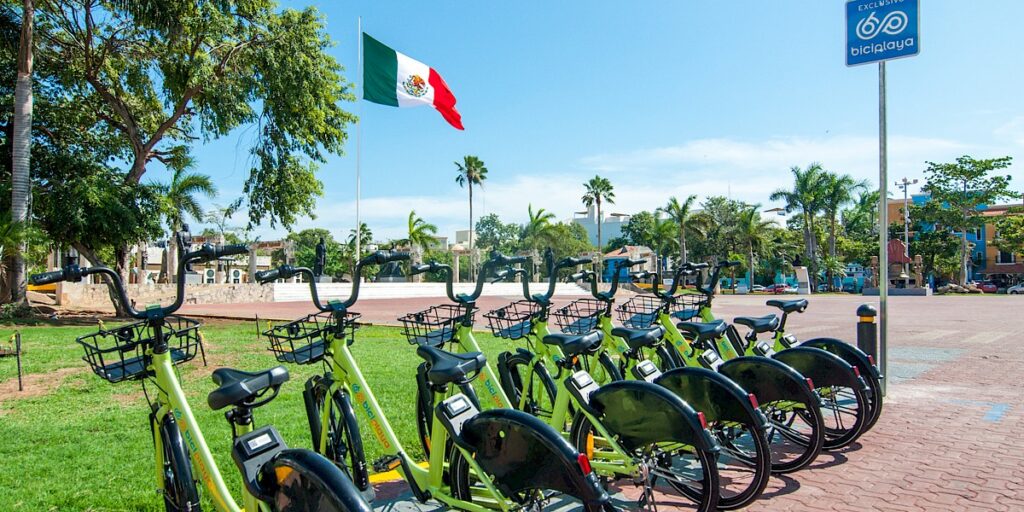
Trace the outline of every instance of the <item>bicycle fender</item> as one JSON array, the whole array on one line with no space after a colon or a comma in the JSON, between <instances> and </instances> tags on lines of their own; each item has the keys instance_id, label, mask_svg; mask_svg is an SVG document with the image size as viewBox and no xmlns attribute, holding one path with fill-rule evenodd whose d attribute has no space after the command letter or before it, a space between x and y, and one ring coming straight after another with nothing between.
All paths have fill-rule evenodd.
<instances>
[{"instance_id":1,"label":"bicycle fender","mask_svg":"<svg viewBox=\"0 0 1024 512\"><path fill-rule=\"evenodd\" d=\"M767 420L762 413L753 406L747 392L733 381L721 374L704 368L688 367L671 370L663 374L653 382L670 390L698 411L703 412L708 422L730 421L744 423L752 423L758 427L767 427Z\"/></svg>"},{"instance_id":2,"label":"bicycle fender","mask_svg":"<svg viewBox=\"0 0 1024 512\"><path fill-rule=\"evenodd\" d=\"M803 402L818 401L809 386L804 375L783 362L773 359L757 356L743 356L723 363L719 368L719 372L732 380L743 389L754 394L761 405L781 400L787 400Z\"/></svg>"},{"instance_id":3,"label":"bicycle fender","mask_svg":"<svg viewBox=\"0 0 1024 512\"><path fill-rule=\"evenodd\" d=\"M459 437L484 471L494 477L494 484L506 497L530 489L547 489L562 492L578 498L587 503L605 503L610 499L593 472L584 475L578 460L579 454L559 433L541 420L524 412L508 409L491 409L478 414L465 422Z\"/></svg>"},{"instance_id":4,"label":"bicycle fender","mask_svg":"<svg viewBox=\"0 0 1024 512\"><path fill-rule=\"evenodd\" d=\"M784 350L775 354L774 359L782 362L792 367L806 377L811 378L816 387L836 385L853 388L864 387L864 384L854 371L854 367L847 363L837 356L818 348L800 346Z\"/></svg>"},{"instance_id":5,"label":"bicycle fender","mask_svg":"<svg viewBox=\"0 0 1024 512\"><path fill-rule=\"evenodd\" d=\"M858 368L862 375L866 375L879 380L881 377L879 370L870 360L867 354L862 351L857 347L841 340L833 338L814 338L803 342L799 345L822 349L839 357L848 363Z\"/></svg>"},{"instance_id":6,"label":"bicycle fender","mask_svg":"<svg viewBox=\"0 0 1024 512\"><path fill-rule=\"evenodd\" d=\"M271 510L284 512L294 510L309 510L305 507L320 505L330 509L348 512L372 512L372 508L366 502L354 484L332 463L325 458L311 451L302 449L284 449L268 463L261 468L260 475L270 499L266 500Z\"/></svg>"},{"instance_id":7,"label":"bicycle fender","mask_svg":"<svg viewBox=\"0 0 1024 512\"><path fill-rule=\"evenodd\" d=\"M661 386L642 381L616 381L602 387L591 395L591 402L596 410L601 411L601 423L618 437L623 446L631 450L658 442L678 442L694 446L703 451L717 452L719 447L702 425L695 409L674 393Z\"/></svg>"}]
</instances>

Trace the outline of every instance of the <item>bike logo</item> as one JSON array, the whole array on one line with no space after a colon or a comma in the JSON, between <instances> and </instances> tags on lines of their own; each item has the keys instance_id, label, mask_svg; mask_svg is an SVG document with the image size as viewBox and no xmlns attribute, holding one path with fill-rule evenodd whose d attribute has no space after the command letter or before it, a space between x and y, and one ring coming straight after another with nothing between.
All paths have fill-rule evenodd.
<instances>
[{"instance_id":1,"label":"bike logo","mask_svg":"<svg viewBox=\"0 0 1024 512\"><path fill-rule=\"evenodd\" d=\"M908 15L902 11L895 11L888 13L880 22L876 16L876 14L873 10L870 15L857 23L856 29L856 33L859 38L863 40L869 40L874 38L883 33L890 35L897 35L904 31L909 24Z\"/></svg>"}]
</instances>

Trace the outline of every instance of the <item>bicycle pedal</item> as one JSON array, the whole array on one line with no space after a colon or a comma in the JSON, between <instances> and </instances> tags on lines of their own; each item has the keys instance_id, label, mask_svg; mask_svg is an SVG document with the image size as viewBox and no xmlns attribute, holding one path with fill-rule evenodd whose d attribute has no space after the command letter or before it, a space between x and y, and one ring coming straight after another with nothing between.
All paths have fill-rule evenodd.
<instances>
[{"instance_id":1,"label":"bicycle pedal","mask_svg":"<svg viewBox=\"0 0 1024 512\"><path fill-rule=\"evenodd\" d=\"M401 466L401 458L395 455L384 455L372 463L372 468L375 473L381 473L395 470Z\"/></svg>"}]
</instances>

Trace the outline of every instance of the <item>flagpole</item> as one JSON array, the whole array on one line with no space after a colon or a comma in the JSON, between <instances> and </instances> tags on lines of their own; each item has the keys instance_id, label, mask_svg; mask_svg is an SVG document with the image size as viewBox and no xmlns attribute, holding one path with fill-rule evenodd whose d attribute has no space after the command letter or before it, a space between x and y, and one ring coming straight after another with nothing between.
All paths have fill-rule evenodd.
<instances>
[{"instance_id":1,"label":"flagpole","mask_svg":"<svg viewBox=\"0 0 1024 512\"><path fill-rule=\"evenodd\" d=\"M357 43L358 59L357 71L359 84L357 101L359 105L356 129L357 133L355 194L356 199L355 206L355 216L356 220L354 265L361 258L361 232L360 209L360 194L361 148L361 129L363 86L363 60L362 41L361 18L359 15L357 23L357 35L358 39ZM353 265L353 273L355 268Z\"/></svg>"}]
</instances>

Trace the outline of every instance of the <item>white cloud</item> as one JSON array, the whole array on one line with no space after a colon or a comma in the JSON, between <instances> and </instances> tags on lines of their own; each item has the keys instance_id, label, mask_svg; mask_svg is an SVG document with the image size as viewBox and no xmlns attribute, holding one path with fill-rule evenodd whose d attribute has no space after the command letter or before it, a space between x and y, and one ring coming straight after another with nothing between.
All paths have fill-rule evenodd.
<instances>
[{"instance_id":1,"label":"white cloud","mask_svg":"<svg viewBox=\"0 0 1024 512\"><path fill-rule=\"evenodd\" d=\"M578 166L562 171L519 170L492 177L475 197L474 215L477 220L487 213L496 213L506 222L525 222L528 204L551 211L561 220L572 218L573 212L582 210L583 183L597 172L608 177L615 187L616 201L606 211L629 213L657 208L673 196L681 199L693 193L702 199L714 195L726 195L738 200L770 206L768 199L771 191L791 185L790 166L821 162L828 170L847 173L876 185L878 177L878 140L874 137L838 135L825 137L776 137L760 141L719 138L690 140L677 145L582 157ZM468 206L465 190L454 189L448 194L365 197L361 203L361 216L380 240L401 236L410 210L439 227L440 234L451 236L468 225ZM971 145L948 139L894 135L889 138L889 170L890 182L902 177L922 178L926 161L947 161L963 154L1006 154L1006 150ZM320 227L330 229L340 238L346 236L355 223L355 201L332 202L328 197L319 201L316 220L302 219L294 229ZM996 130L999 138L1011 138L1024 147L1024 116ZM264 240L284 235L284 230L260 230Z\"/></svg>"}]
</instances>

